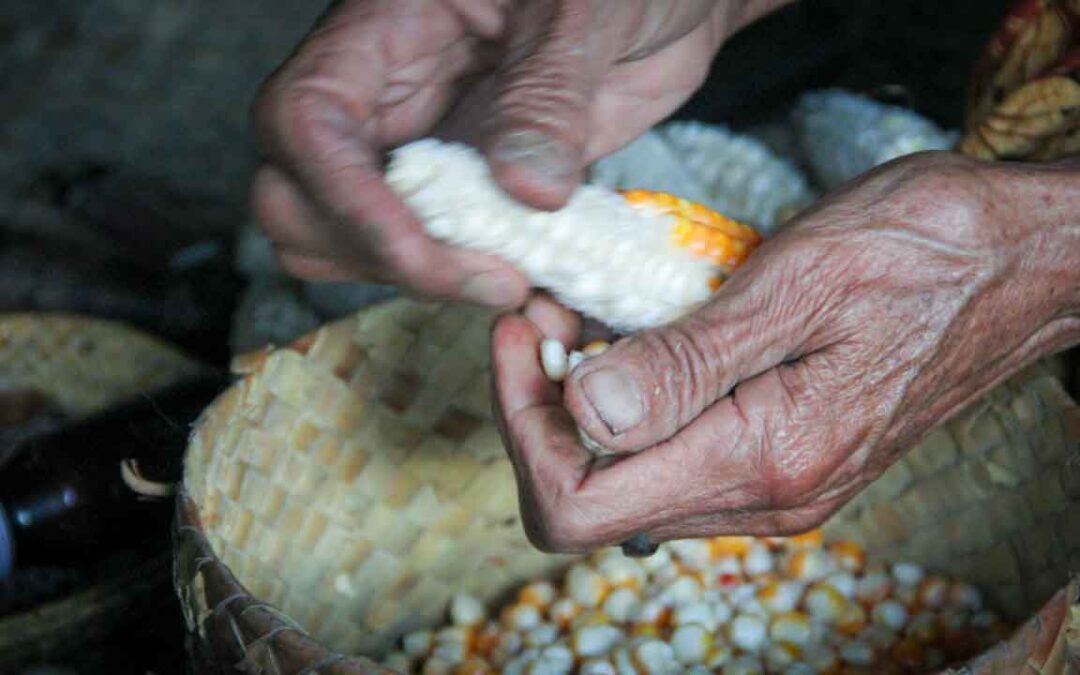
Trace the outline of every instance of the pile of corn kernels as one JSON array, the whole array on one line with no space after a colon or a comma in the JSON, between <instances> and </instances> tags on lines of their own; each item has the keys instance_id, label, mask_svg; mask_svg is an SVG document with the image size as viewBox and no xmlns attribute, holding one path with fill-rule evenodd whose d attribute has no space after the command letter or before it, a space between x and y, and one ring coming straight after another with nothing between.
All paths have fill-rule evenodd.
<instances>
[{"instance_id":1,"label":"pile of corn kernels","mask_svg":"<svg viewBox=\"0 0 1080 675\"><path fill-rule=\"evenodd\" d=\"M491 673L543 675L650 675L663 673L782 674L787 675L927 672L970 657L1008 636L1011 628L983 606L980 593L972 585L930 574L914 563L867 564L863 549L849 540L824 544L819 531L792 538L725 537L664 543L651 558L628 558L618 549L605 549L572 566L560 582L534 581L521 588L516 599L493 618L476 598L460 594L450 603L450 625L437 630L421 630L404 636L400 650L388 656L384 665L404 673L474 675Z\"/></svg>"}]
</instances>

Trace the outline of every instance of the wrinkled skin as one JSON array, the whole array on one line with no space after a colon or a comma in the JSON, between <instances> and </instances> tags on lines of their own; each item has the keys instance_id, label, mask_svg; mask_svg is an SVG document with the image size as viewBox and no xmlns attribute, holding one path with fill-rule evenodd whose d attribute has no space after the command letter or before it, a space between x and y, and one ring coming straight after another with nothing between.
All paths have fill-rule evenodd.
<instances>
[{"instance_id":1,"label":"wrinkled skin","mask_svg":"<svg viewBox=\"0 0 1080 675\"><path fill-rule=\"evenodd\" d=\"M513 196L540 209L563 206L589 163L619 148L674 110L698 88L718 47L728 34L783 0L710 1L598 0L344 0L335 3L287 62L263 86L252 113L265 158L252 186L252 206L286 270L299 277L321 280L364 279L401 284L417 295L469 301L494 306L517 306L527 298L528 284L519 272L496 258L445 247L424 235L419 221L385 185L380 171L384 150L431 133L477 144L491 161L497 181Z\"/></svg>"},{"instance_id":2,"label":"wrinkled skin","mask_svg":"<svg viewBox=\"0 0 1080 675\"><path fill-rule=\"evenodd\" d=\"M995 165L945 153L930 153L893 161L826 198L755 252L703 309L672 325L628 338L575 370L563 390L545 379L536 354L543 335L575 343L579 320L547 299L537 299L523 313L502 317L493 333L494 380L500 423L516 467L528 532L535 545L551 551L584 551L645 531L653 541L724 534L788 535L817 526L934 427L1023 365L1080 340L1080 172L1077 165ZM598 464L577 440L576 425L609 449L639 453Z\"/></svg>"}]
</instances>

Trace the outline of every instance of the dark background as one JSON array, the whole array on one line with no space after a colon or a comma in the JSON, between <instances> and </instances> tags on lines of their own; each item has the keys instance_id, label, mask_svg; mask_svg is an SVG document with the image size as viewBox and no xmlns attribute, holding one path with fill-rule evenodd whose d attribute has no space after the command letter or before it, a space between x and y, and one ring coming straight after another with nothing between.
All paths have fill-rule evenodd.
<instances>
[{"instance_id":1,"label":"dark background","mask_svg":"<svg viewBox=\"0 0 1080 675\"><path fill-rule=\"evenodd\" d=\"M82 0L23 0L5 3L0 16L0 286L0 309L72 309L102 315L118 315L166 336L208 361L220 363L226 358L228 322L239 284L230 272L231 236L245 221L246 185L256 157L246 119L248 102L260 80L286 55L324 6L309 0ZM835 85L891 97L954 129L961 123L965 86L973 61L1009 4L1006 0L913 0L881 3L864 0L807 0L784 10L735 37L720 54L706 86L677 116L742 126L760 122L782 110L806 89ZM131 624L118 616L113 638L66 660L80 672L180 672L182 659L182 630L177 606L168 588L145 598L148 619ZM167 264L173 253L196 241L213 241L201 262L179 267Z\"/></svg>"}]
</instances>

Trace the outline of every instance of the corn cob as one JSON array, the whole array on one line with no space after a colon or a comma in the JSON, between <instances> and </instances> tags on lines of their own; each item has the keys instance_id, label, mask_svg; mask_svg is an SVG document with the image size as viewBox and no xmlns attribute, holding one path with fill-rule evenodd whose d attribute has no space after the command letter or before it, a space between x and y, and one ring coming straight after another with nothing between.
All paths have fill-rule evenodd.
<instances>
[{"instance_id":1,"label":"corn cob","mask_svg":"<svg viewBox=\"0 0 1080 675\"><path fill-rule=\"evenodd\" d=\"M838 89L828 89L804 94L793 112L793 120L806 160L819 183L826 189L832 189L889 160L920 151L951 149L959 134L944 131L929 120L909 110L876 102L868 98Z\"/></svg>"},{"instance_id":2,"label":"corn cob","mask_svg":"<svg viewBox=\"0 0 1080 675\"><path fill-rule=\"evenodd\" d=\"M480 155L466 146L426 139L401 147L393 153L387 172L387 181L419 215L430 235L452 245L480 250L506 259L523 271L536 286L546 289L566 305L626 333L667 323L699 306L761 240L752 228L699 205L670 195L636 190L621 194L592 184L579 188L566 207L556 212L536 211L518 203L498 189Z\"/></svg>"},{"instance_id":3,"label":"corn cob","mask_svg":"<svg viewBox=\"0 0 1080 675\"><path fill-rule=\"evenodd\" d=\"M663 192L673 192L755 227L764 233L770 233L791 213L811 202L815 197L806 180L791 162L778 156L758 139L748 135L735 133L724 127L693 122L673 122L649 131L631 144L593 164L591 182L613 189L633 187Z\"/></svg>"},{"instance_id":4,"label":"corn cob","mask_svg":"<svg viewBox=\"0 0 1080 675\"><path fill-rule=\"evenodd\" d=\"M651 559L626 559L616 548L599 551L570 567L559 584L541 581L524 585L516 598L493 619L476 599L462 595L450 602L450 624L438 629L422 629L404 636L398 651L385 658L385 664L406 673L602 674L711 673L771 673L924 672L967 657L1006 636L1010 628L993 613L984 609L978 591L967 584L928 574L921 566L909 563L863 566L864 553L858 543L841 541L826 545L818 536L806 538L724 538L668 542ZM928 607L917 591L930 580L947 588L939 603ZM616 596L627 606L616 613L606 610ZM801 561L816 560L814 569Z\"/></svg>"}]
</instances>

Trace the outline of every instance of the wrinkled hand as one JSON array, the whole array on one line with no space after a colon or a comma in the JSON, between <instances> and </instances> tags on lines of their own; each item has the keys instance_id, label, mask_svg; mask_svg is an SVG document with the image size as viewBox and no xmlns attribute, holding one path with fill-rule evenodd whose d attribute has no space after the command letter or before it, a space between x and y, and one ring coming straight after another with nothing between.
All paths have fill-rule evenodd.
<instances>
[{"instance_id":1,"label":"wrinkled hand","mask_svg":"<svg viewBox=\"0 0 1080 675\"><path fill-rule=\"evenodd\" d=\"M380 170L383 150L430 133L438 122L440 136L477 143L491 162L497 181L513 196L540 209L561 207L579 182L585 165L621 146L673 111L700 85L724 36L778 0L670 0L342 0L336 3L291 57L264 85L252 113L266 158L253 184L252 206L286 270L297 276L322 280L364 279L404 285L416 294L510 307L525 301L529 286L523 276L504 262L477 253L446 248L426 236L416 218L384 183Z\"/></svg>"},{"instance_id":2,"label":"wrinkled hand","mask_svg":"<svg viewBox=\"0 0 1080 675\"><path fill-rule=\"evenodd\" d=\"M578 320L546 300L497 322L493 338L494 383L501 426L516 469L527 530L534 543L545 550L578 551L618 542L643 531L654 541L724 534L783 535L816 527L935 426L1023 365L1080 338L1080 181L1076 168L985 164L946 153L916 155L887 165L822 201L761 247L701 310L671 325L626 339L575 369L563 390L545 379L536 355L542 335L574 343ZM578 441L576 425L610 450L641 451L610 461L594 461Z\"/></svg>"}]
</instances>

